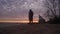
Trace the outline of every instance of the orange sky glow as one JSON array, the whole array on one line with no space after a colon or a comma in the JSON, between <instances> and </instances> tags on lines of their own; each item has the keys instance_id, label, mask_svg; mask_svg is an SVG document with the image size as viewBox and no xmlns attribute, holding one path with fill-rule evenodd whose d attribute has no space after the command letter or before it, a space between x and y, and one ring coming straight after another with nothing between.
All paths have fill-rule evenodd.
<instances>
[{"instance_id":1,"label":"orange sky glow","mask_svg":"<svg viewBox=\"0 0 60 34\"><path fill-rule=\"evenodd\" d=\"M14 19L16 20L12 19L13 20L9 19L11 20L7 19L2 19L4 20L0 20L0 24L1 22L4 23L29 23L29 20L28 19L24 20L20 20L18 19L19 20ZM38 19L33 19L34 24L35 23L38 23Z\"/></svg>"},{"instance_id":2,"label":"orange sky glow","mask_svg":"<svg viewBox=\"0 0 60 34\"><path fill-rule=\"evenodd\" d=\"M29 23L29 21L10 21L6 20L8 21L0 21L0 22L7 23ZM38 21L33 21L34 23L38 23Z\"/></svg>"}]
</instances>

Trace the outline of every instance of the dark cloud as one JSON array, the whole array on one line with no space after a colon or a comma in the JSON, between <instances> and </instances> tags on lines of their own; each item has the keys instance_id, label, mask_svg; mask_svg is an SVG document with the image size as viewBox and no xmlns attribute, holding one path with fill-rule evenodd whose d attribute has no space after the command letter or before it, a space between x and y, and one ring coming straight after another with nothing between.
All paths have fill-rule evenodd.
<instances>
[{"instance_id":1,"label":"dark cloud","mask_svg":"<svg viewBox=\"0 0 60 34\"><path fill-rule=\"evenodd\" d=\"M24 17L27 17L28 18L28 12L29 12L29 9L32 9L35 15L34 16L35 16L35 18L38 18L38 15L40 11L42 11L41 9L43 9L43 2L44 0L0 0L0 18L21 18L24 19ZM43 10L44 11L44 10ZM43 12L42 12L43 13Z\"/></svg>"}]
</instances>

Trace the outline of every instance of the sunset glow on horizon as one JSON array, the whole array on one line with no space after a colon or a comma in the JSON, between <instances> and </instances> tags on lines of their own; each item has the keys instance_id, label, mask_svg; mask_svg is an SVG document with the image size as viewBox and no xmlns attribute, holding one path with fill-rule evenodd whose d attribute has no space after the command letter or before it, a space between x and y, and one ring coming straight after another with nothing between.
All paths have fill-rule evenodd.
<instances>
[{"instance_id":1,"label":"sunset glow on horizon","mask_svg":"<svg viewBox=\"0 0 60 34\"><path fill-rule=\"evenodd\" d=\"M29 19L0 19L0 22L2 22L9 23L7 22L12 23L29 23ZM38 23L38 19L34 18L33 17L33 22Z\"/></svg>"},{"instance_id":2,"label":"sunset glow on horizon","mask_svg":"<svg viewBox=\"0 0 60 34\"><path fill-rule=\"evenodd\" d=\"M0 22L5 23L3 22L8 23L29 23L29 21L0 21ZM33 23L38 23L38 21L33 21Z\"/></svg>"}]
</instances>

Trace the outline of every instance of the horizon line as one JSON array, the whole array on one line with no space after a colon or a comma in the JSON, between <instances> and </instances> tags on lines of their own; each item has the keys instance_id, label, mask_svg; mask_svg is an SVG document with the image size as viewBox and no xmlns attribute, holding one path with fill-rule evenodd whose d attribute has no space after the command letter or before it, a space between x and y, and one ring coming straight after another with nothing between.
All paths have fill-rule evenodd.
<instances>
[{"instance_id":1,"label":"horizon line","mask_svg":"<svg viewBox=\"0 0 60 34\"><path fill-rule=\"evenodd\" d=\"M29 21L0 21L0 23L2 22L5 23L3 22L8 23L29 23ZM33 23L38 23L38 21L33 21Z\"/></svg>"}]
</instances>

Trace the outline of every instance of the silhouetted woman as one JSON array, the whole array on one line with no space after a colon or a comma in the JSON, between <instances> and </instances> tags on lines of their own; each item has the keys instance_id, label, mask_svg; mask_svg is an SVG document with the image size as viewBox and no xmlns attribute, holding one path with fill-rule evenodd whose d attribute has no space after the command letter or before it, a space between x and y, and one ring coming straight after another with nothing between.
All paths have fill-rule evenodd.
<instances>
[{"instance_id":1,"label":"silhouetted woman","mask_svg":"<svg viewBox=\"0 0 60 34\"><path fill-rule=\"evenodd\" d=\"M33 23L33 12L30 8L29 13L29 23Z\"/></svg>"}]
</instances>

